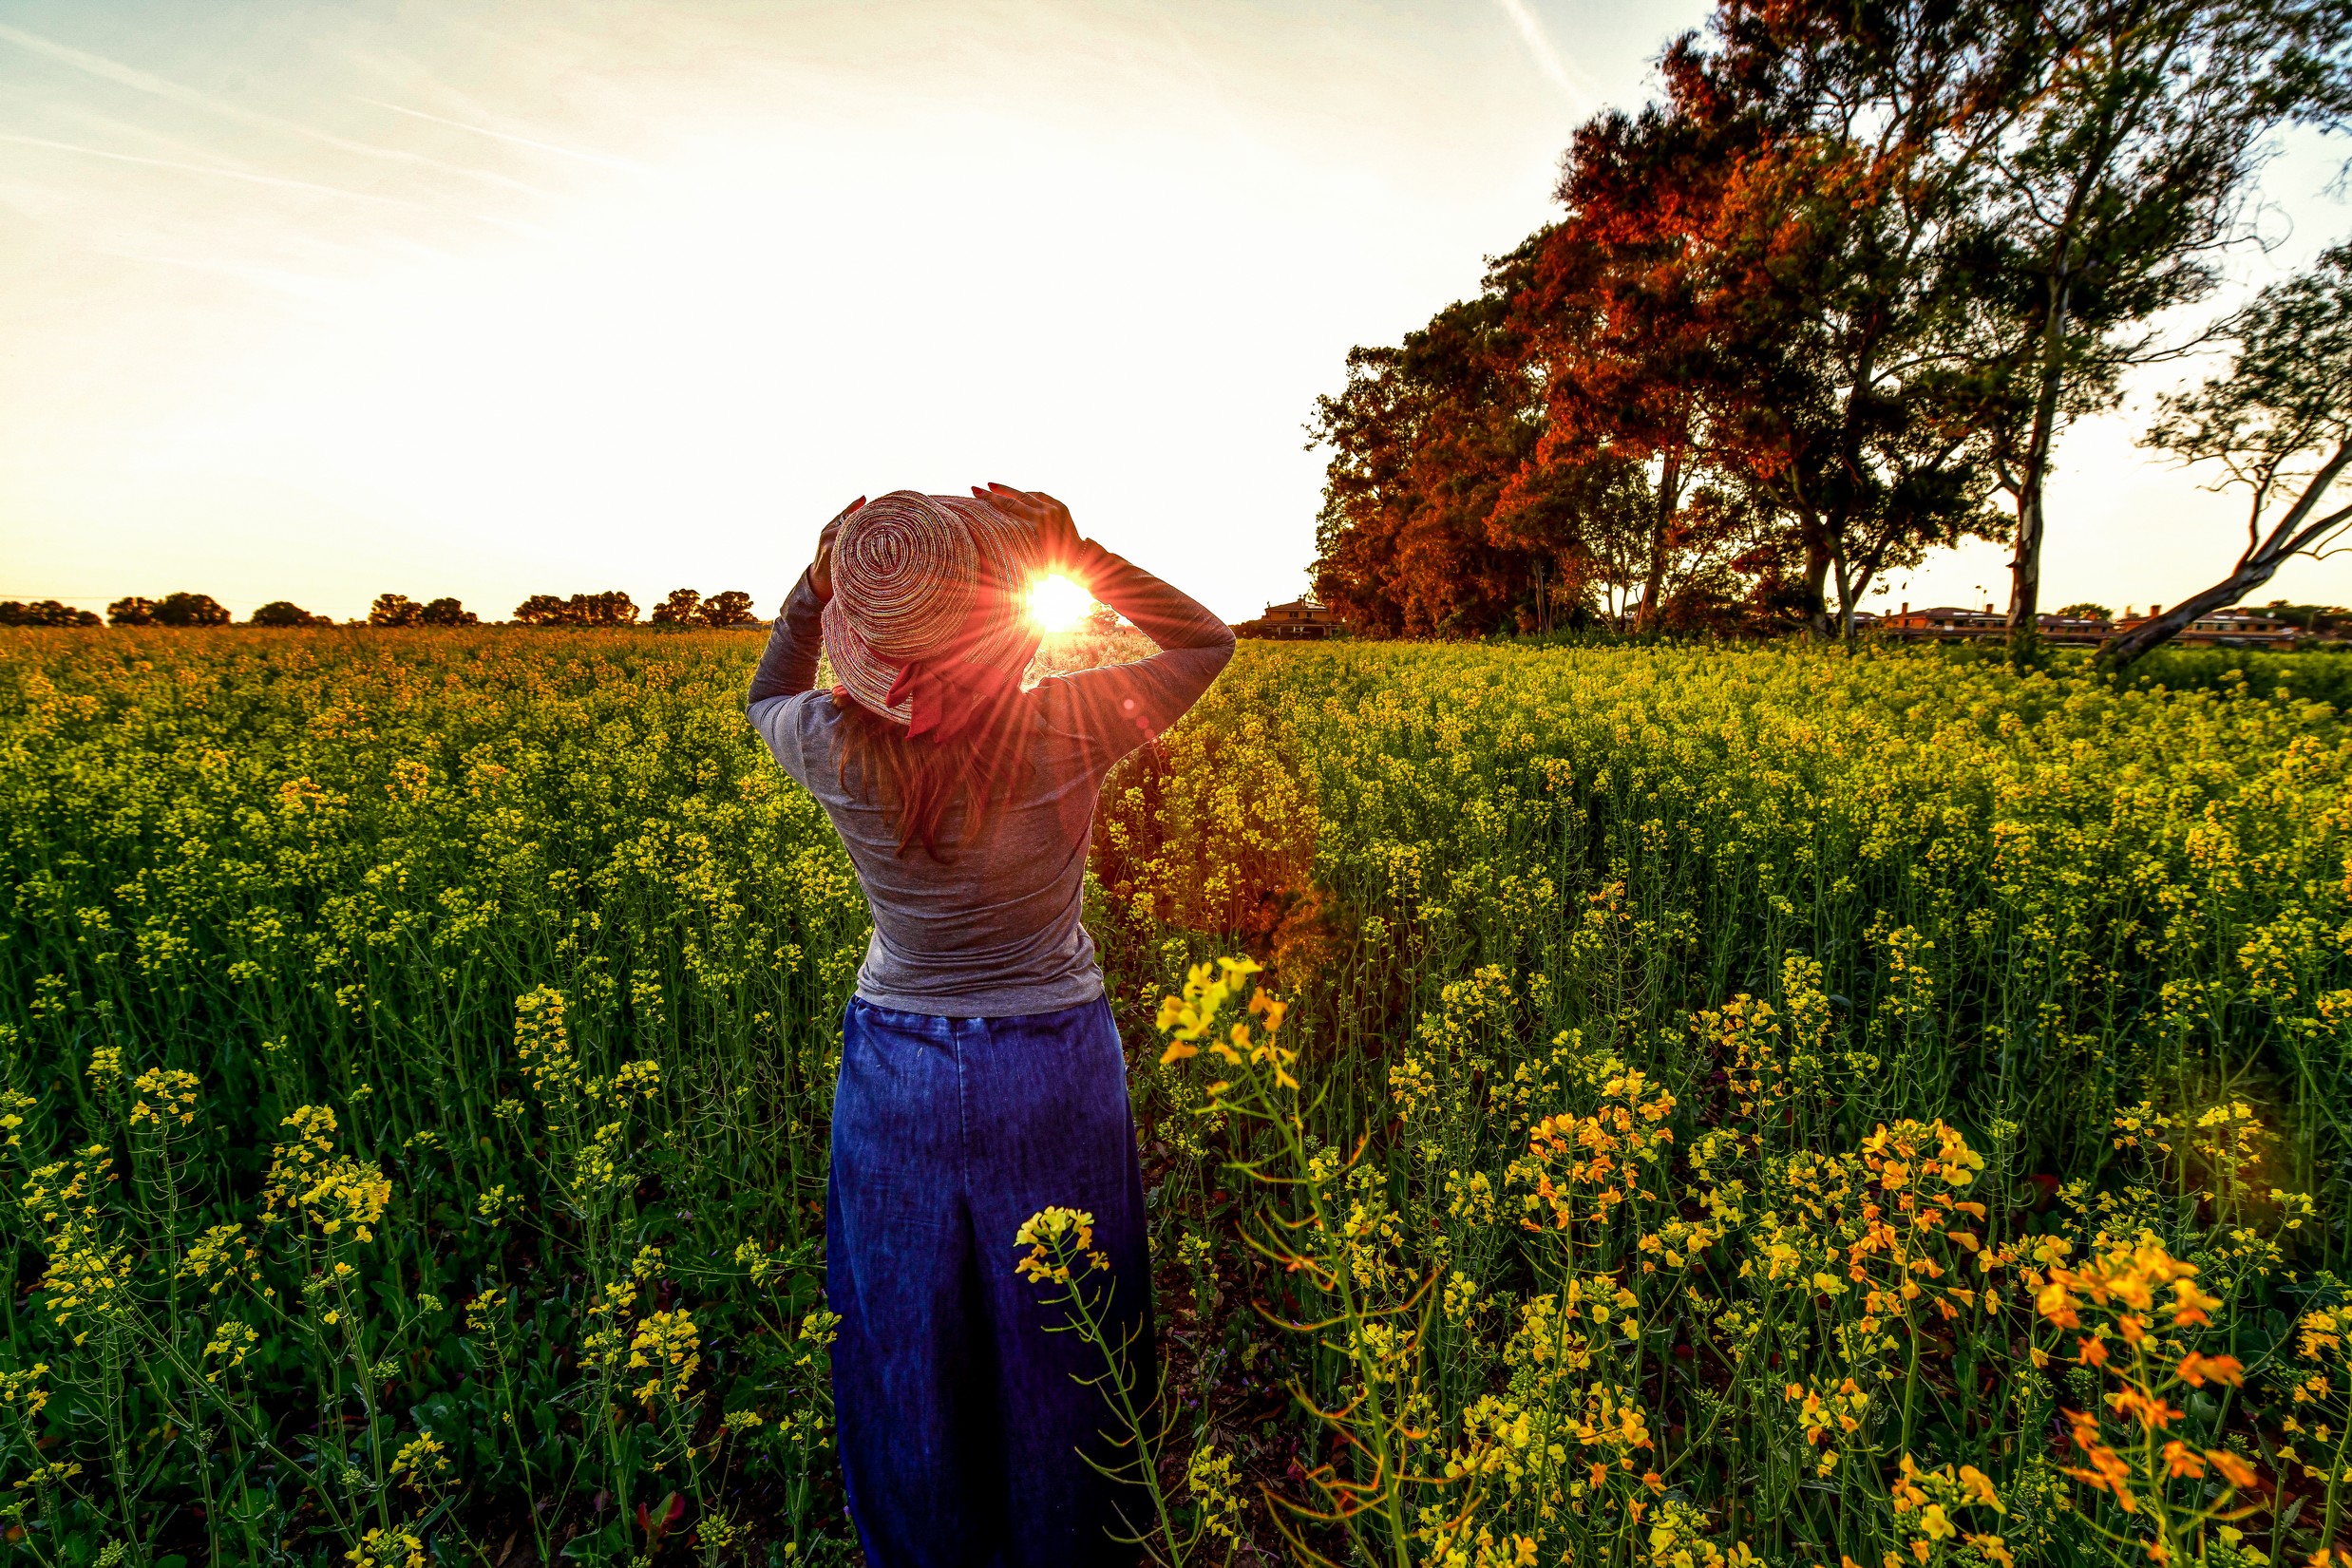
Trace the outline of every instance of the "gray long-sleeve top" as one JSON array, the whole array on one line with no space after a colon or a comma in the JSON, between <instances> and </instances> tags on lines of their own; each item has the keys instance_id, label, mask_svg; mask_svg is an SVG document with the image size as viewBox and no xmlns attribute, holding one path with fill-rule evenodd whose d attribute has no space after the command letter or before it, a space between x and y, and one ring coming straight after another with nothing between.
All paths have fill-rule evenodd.
<instances>
[{"instance_id":1,"label":"gray long-sleeve top","mask_svg":"<svg viewBox=\"0 0 2352 1568\"><path fill-rule=\"evenodd\" d=\"M1004 1017L1057 1011L1092 1001L1104 989L1093 945L1081 921L1083 881L1096 799L1110 766L1167 728L1204 692L1235 650L1231 630L1190 596L1090 542L1076 571L1097 596L1134 622L1164 651L1141 661L1047 677L1022 695L1013 733L1029 741L1005 802L968 841L966 805L958 802L942 819L938 860L917 846L901 855L896 831L880 803L842 782L839 759L843 718L831 692L812 689L822 642L822 601L805 573L786 603L750 687L749 715L782 766L816 797L842 837L871 909L875 928L856 984L858 994L877 1007L938 1016Z\"/></svg>"}]
</instances>

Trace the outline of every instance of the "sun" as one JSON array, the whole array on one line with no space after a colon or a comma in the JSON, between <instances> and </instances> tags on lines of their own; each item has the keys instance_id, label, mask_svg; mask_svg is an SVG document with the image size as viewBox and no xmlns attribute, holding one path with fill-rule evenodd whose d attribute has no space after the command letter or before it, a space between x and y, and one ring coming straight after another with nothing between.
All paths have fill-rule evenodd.
<instances>
[{"instance_id":1,"label":"sun","mask_svg":"<svg viewBox=\"0 0 2352 1568\"><path fill-rule=\"evenodd\" d=\"M1034 580L1029 594L1028 614L1034 624L1047 633L1066 632L1077 626L1092 606L1092 596L1086 587L1064 576L1049 575Z\"/></svg>"}]
</instances>

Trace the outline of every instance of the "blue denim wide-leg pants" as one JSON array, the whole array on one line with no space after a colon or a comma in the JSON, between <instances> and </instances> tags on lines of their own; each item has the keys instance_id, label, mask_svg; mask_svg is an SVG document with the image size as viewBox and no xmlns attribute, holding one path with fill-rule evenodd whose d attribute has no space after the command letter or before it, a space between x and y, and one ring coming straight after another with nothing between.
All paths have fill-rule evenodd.
<instances>
[{"instance_id":1,"label":"blue denim wide-leg pants","mask_svg":"<svg viewBox=\"0 0 2352 1568\"><path fill-rule=\"evenodd\" d=\"M1131 1534L1150 1509L1145 1492L1103 1478L1079 1452L1108 1464L1119 1457L1102 1437L1118 1426L1099 1389L1077 1381L1104 1371L1101 1354L1073 1332L1047 1332L1062 1313L1042 1307L1039 1287L1015 1274L1017 1227L1049 1204L1091 1212L1096 1246L1112 1260L1112 1313L1134 1334L1131 1363L1142 1406L1156 1389L1146 1220L1122 1049L1107 1000L1033 1016L953 1019L882 1010L854 998L844 1013L844 1048L833 1112L826 1233L828 1305L843 1317L832 1354L836 1418L851 1509L870 1568L961 1568L1133 1563L1139 1555L1108 1533Z\"/></svg>"}]
</instances>

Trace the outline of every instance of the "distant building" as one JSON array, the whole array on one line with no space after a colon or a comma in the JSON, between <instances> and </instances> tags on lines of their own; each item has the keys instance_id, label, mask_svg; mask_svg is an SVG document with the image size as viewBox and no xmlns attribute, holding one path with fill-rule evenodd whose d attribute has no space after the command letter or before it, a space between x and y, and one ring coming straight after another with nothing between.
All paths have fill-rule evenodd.
<instances>
[{"instance_id":1,"label":"distant building","mask_svg":"<svg viewBox=\"0 0 2352 1568\"><path fill-rule=\"evenodd\" d=\"M1913 611L1906 601L1893 614L1884 615L1877 625L1880 631L1906 638L1965 636L2006 632L2006 616L1996 614L1994 605L1986 604L1981 612L1966 607L1940 606Z\"/></svg>"},{"instance_id":2,"label":"distant building","mask_svg":"<svg viewBox=\"0 0 2352 1568\"><path fill-rule=\"evenodd\" d=\"M1982 608L1939 606L1913 611L1906 602L1896 612L1883 617L1876 628L1884 634L1901 640L1996 640L2008 636L2008 616L1990 603ZM2039 633L2046 642L2094 644L2104 640L2114 628L2104 619L2042 614L2037 617Z\"/></svg>"},{"instance_id":3,"label":"distant building","mask_svg":"<svg viewBox=\"0 0 2352 1568\"><path fill-rule=\"evenodd\" d=\"M1896 613L1881 617L1875 629L1881 635L1899 640L1996 640L2008 635L2007 616L1989 604L1982 608L1941 606L1913 611L1906 602ZM2291 647L2305 634L2294 625L2264 612L2218 611L2191 623L2175 638L2180 644L2243 647ZM2038 616L2041 638L2049 643L2093 645L2140 625L2161 613L2161 605L2152 605L2147 614L2135 616L2129 610L2112 621L2093 617Z\"/></svg>"},{"instance_id":4,"label":"distant building","mask_svg":"<svg viewBox=\"0 0 2352 1568\"><path fill-rule=\"evenodd\" d=\"M1320 639L1334 634L1341 626L1337 614L1331 608L1310 598L1303 598L1284 603L1268 605L1261 617L1234 625L1232 629L1237 637L1253 637L1282 640Z\"/></svg>"},{"instance_id":5,"label":"distant building","mask_svg":"<svg viewBox=\"0 0 2352 1568\"><path fill-rule=\"evenodd\" d=\"M2212 612L2188 624L2174 638L2180 644L2234 647L2291 646L2306 635L2301 628L2267 613L2231 609ZM2151 605L2146 615L2133 616L2128 606L2115 624L2118 632L2131 630L2162 614L2162 605Z\"/></svg>"}]
</instances>

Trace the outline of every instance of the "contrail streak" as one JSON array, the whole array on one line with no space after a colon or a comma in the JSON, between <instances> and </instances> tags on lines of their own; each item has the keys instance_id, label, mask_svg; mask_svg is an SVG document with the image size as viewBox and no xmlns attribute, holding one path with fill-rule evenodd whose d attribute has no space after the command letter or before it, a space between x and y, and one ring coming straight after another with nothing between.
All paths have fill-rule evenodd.
<instances>
[{"instance_id":1,"label":"contrail streak","mask_svg":"<svg viewBox=\"0 0 2352 1568\"><path fill-rule=\"evenodd\" d=\"M1590 102L1593 96L1588 84L1579 79L1559 54L1539 21L1525 0L1497 0L1498 4L1516 27L1540 70L1558 86L1582 101Z\"/></svg>"},{"instance_id":2,"label":"contrail streak","mask_svg":"<svg viewBox=\"0 0 2352 1568\"><path fill-rule=\"evenodd\" d=\"M629 161L583 151L452 119L384 101L362 97L358 101L380 108L503 142L602 166L634 173L647 172L647 166Z\"/></svg>"},{"instance_id":3,"label":"contrail streak","mask_svg":"<svg viewBox=\"0 0 2352 1568\"><path fill-rule=\"evenodd\" d=\"M291 135L354 155L408 163L542 196L550 194L498 174L453 165L415 153L356 142L294 122L247 108L110 59L67 46L6 24L0 24L0 40L118 85L218 116L251 127Z\"/></svg>"},{"instance_id":4,"label":"contrail streak","mask_svg":"<svg viewBox=\"0 0 2352 1568\"><path fill-rule=\"evenodd\" d=\"M410 207L419 203L287 178L257 174L203 164L113 152L59 141L0 132L0 142L38 147L120 162L186 172L375 203Z\"/></svg>"}]
</instances>

